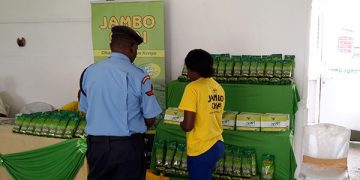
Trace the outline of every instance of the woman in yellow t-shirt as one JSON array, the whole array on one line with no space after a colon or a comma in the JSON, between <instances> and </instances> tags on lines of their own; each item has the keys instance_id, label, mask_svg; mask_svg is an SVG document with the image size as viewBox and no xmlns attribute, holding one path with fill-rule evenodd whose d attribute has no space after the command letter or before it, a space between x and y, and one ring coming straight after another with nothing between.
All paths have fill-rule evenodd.
<instances>
[{"instance_id":1,"label":"woman in yellow t-shirt","mask_svg":"<svg viewBox=\"0 0 360 180\"><path fill-rule=\"evenodd\" d=\"M223 88L212 77L214 73L213 64L213 59L209 53L200 49L196 49L189 52L185 59L185 64L188 71L188 76L192 82L189 83L186 87L178 109L184 110L184 120L180 125L182 129L186 131L187 157L188 155L187 163L190 179L195 180L202 179L207 180L211 180L213 170L217 162L224 154L224 144L222 134L223 130L222 125L222 115L225 104L225 94Z\"/></svg>"}]
</instances>

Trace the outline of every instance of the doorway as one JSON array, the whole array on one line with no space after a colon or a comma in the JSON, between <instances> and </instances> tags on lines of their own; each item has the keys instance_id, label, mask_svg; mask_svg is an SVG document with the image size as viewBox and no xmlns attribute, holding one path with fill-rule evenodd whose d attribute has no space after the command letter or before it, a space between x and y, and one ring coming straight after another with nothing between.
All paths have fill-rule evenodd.
<instances>
[{"instance_id":1,"label":"doorway","mask_svg":"<svg viewBox=\"0 0 360 180\"><path fill-rule=\"evenodd\" d=\"M309 116L310 122L317 123L331 123L344 126L353 130L352 139L357 137L360 141L360 133L356 134L360 131L360 22L359 24L360 13L359 9L360 5L360 1L356 0L314 0L312 8L312 28L310 38L309 84L309 90L312 94L314 99L309 101L313 103L309 108L314 107L313 111Z\"/></svg>"}]
</instances>

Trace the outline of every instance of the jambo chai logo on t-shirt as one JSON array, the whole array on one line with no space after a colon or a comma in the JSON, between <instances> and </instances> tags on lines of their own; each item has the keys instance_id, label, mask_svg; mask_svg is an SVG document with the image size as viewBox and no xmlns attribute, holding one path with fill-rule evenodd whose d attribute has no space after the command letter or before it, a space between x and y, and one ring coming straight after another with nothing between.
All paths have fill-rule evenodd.
<instances>
[{"instance_id":1,"label":"jambo chai logo on t-shirt","mask_svg":"<svg viewBox=\"0 0 360 180\"><path fill-rule=\"evenodd\" d=\"M222 103L224 100L224 96L222 95L212 94L214 95L209 95L209 97L208 102L212 104L212 109L218 109L222 107Z\"/></svg>"}]
</instances>

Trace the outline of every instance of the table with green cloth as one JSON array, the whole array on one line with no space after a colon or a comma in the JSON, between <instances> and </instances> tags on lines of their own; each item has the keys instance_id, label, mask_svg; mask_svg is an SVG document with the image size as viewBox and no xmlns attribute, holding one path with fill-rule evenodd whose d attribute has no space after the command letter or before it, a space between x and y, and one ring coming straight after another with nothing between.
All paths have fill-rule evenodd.
<instances>
[{"instance_id":1,"label":"table with green cloth","mask_svg":"<svg viewBox=\"0 0 360 180\"><path fill-rule=\"evenodd\" d=\"M221 84L225 91L225 110L231 110L241 112L272 113L285 113L290 115L290 131L282 132L254 132L240 131L224 130L223 135L225 144L255 148L257 157L257 170L261 173L261 158L263 154L271 154L275 156L275 175L274 179L293 179L296 167L296 163L292 147L295 111L297 111L297 104L299 100L299 96L295 85L264 85L242 84ZM165 140L168 141L174 140L180 142L185 142L185 134L178 125L160 124L157 128L154 142ZM166 107L178 107L187 82L172 81L167 84ZM155 170L155 146L153 146L153 152L151 168Z\"/></svg>"}]
</instances>

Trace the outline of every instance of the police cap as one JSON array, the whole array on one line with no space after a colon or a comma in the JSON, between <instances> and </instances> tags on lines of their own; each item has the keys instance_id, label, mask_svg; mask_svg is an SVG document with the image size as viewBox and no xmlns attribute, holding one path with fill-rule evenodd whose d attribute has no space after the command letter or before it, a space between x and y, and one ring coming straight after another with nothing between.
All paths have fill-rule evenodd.
<instances>
[{"instance_id":1,"label":"police cap","mask_svg":"<svg viewBox=\"0 0 360 180\"><path fill-rule=\"evenodd\" d=\"M133 29L127 26L117 25L119 26L116 26L112 27L112 36L117 35L124 35L129 37L133 39L138 45L142 43L143 42L143 38L136 33Z\"/></svg>"}]
</instances>

